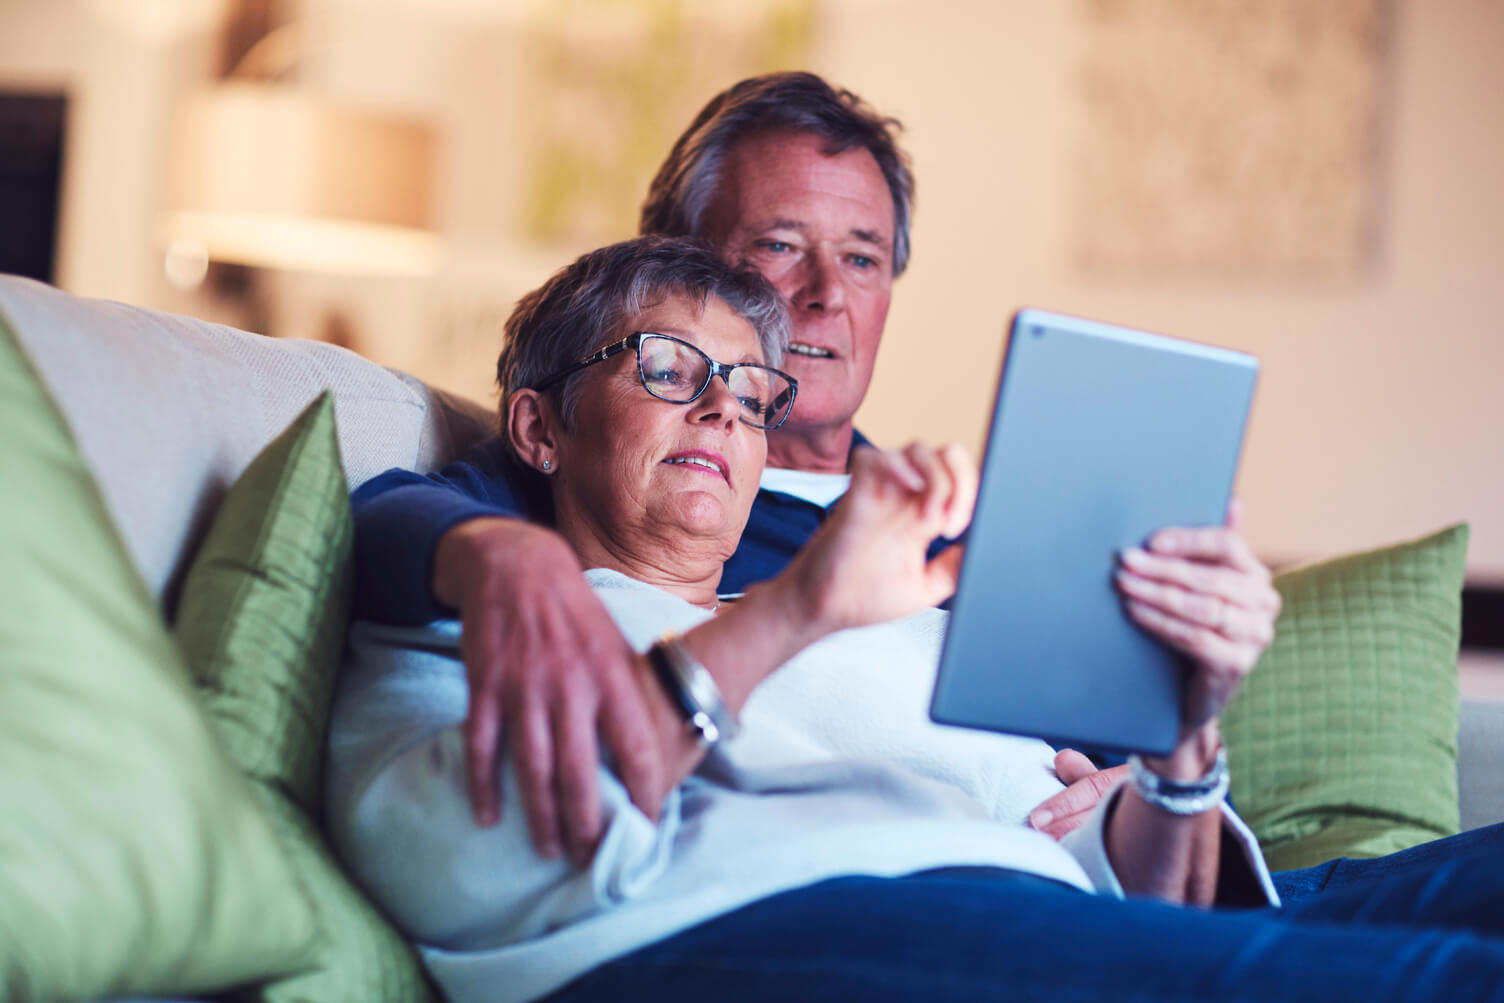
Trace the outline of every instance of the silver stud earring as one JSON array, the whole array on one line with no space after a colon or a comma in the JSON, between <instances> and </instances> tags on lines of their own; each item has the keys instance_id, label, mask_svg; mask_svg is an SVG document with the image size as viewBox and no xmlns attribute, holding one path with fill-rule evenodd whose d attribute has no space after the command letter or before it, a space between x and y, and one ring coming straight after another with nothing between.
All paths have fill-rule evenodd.
<instances>
[{"instance_id":1,"label":"silver stud earring","mask_svg":"<svg viewBox=\"0 0 1504 1003\"><path fill-rule=\"evenodd\" d=\"M542 463L542 468L545 472L550 470L552 465L551 460L545 459Z\"/></svg>"}]
</instances>

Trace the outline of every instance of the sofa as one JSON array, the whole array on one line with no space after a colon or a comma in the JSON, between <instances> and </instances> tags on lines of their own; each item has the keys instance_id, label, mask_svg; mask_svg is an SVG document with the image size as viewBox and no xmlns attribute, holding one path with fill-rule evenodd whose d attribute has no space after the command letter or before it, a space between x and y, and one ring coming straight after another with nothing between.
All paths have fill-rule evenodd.
<instances>
[{"instance_id":1,"label":"sofa","mask_svg":"<svg viewBox=\"0 0 1504 1003\"><path fill-rule=\"evenodd\" d=\"M71 295L33 281L0 275L0 366L5 404L3 567L11 570L0 607L0 880L0 998L222 994L245 999L424 999L433 995L398 937L344 879L318 838L317 753L326 696L349 598L327 583L349 577L347 492L386 467L436 468L488 433L488 410L329 344L271 339L183 317ZM1233 794L1262 839L1291 866L1319 855L1380 853L1458 828L1504 819L1504 705L1456 702L1457 601L1467 529L1457 526L1431 537L1305 569L1283 580L1291 643L1279 672L1228 727L1234 773L1255 778ZM317 552L300 607L262 606L268 632L225 655L236 617L211 626L195 604L216 587L242 604L281 575L264 552L275 538L292 541L275 560L297 561ZM293 636L297 617L308 620L278 685L238 690L206 675L208 663L259 673L258 658ZM300 725L278 724L297 769L265 764L248 719L297 703ZM224 557L225 547L248 536L259 549L253 560ZM304 511L286 500L290 484L317 495ZM1398 754L1404 776L1377 760ZM1402 734L1420 718L1428 733ZM235 498L236 525L224 525ZM1431 605L1411 610L1420 592Z\"/></svg>"}]
</instances>

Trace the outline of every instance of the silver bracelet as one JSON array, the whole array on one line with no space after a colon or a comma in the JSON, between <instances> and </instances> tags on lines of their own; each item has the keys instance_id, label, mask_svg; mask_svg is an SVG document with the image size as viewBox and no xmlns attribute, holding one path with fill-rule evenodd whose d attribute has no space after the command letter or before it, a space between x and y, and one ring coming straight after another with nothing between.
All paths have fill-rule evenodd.
<instances>
[{"instance_id":1,"label":"silver bracelet","mask_svg":"<svg viewBox=\"0 0 1504 1003\"><path fill-rule=\"evenodd\" d=\"M734 738L739 729L737 720L725 703L718 686L708 670L694 658L676 634L667 633L650 648L647 655L661 683L686 720L691 734L702 749L709 749L721 741Z\"/></svg>"},{"instance_id":2,"label":"silver bracelet","mask_svg":"<svg viewBox=\"0 0 1504 1003\"><path fill-rule=\"evenodd\" d=\"M1205 775L1193 781L1182 782L1167 779L1154 772L1136 755L1128 756L1133 784L1140 796L1149 804L1172 814L1186 816L1199 814L1219 805L1225 800L1229 787L1230 778L1225 747L1219 747L1214 763Z\"/></svg>"}]
</instances>

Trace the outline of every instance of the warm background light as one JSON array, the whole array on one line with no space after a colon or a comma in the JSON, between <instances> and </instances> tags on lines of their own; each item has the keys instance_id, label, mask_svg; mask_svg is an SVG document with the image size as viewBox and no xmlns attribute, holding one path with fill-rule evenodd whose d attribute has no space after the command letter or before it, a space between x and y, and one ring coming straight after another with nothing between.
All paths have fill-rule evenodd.
<instances>
[{"instance_id":1,"label":"warm background light","mask_svg":"<svg viewBox=\"0 0 1504 1003\"><path fill-rule=\"evenodd\" d=\"M950 438L980 447L1009 313L1030 303L1249 350L1265 363L1239 483L1252 543L1272 561L1308 559L1420 534L1459 518L1473 522L1469 577L1504 585L1504 394L1499 262L1504 261L1504 120L1492 98L1504 90L1504 6L1493 0L703 0L287 0L286 13L306 26L297 84L321 101L428 123L441 140L427 211L443 246L433 275L391 278L268 268L255 275L268 333L319 337L332 309L371 357L487 401L501 326L515 299L583 249L631 234L642 194L670 139L710 94L749 73L801 65L822 73L904 120L919 182L912 267L896 286L886 340L860 426L880 442ZM174 14L163 19L134 0L0 0L0 86L70 95L57 274L64 288L243 325L261 324L212 280L184 293L165 277L160 213L174 208L172 117L181 100L226 75L222 0L161 0ZM179 243L175 267L190 280L206 257Z\"/></svg>"},{"instance_id":2,"label":"warm background light","mask_svg":"<svg viewBox=\"0 0 1504 1003\"><path fill-rule=\"evenodd\" d=\"M168 193L159 236L163 247L200 246L211 260L258 266L332 273L424 275L435 271L440 257L431 210L435 144L430 127L387 114L333 104L293 86L258 83L227 83L192 95L181 104L174 124Z\"/></svg>"}]
</instances>

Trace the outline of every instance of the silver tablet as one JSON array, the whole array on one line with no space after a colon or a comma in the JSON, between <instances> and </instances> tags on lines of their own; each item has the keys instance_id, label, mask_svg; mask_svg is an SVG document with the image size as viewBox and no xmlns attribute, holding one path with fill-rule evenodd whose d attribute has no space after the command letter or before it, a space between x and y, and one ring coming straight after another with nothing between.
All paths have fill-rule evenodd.
<instances>
[{"instance_id":1,"label":"silver tablet","mask_svg":"<svg viewBox=\"0 0 1504 1003\"><path fill-rule=\"evenodd\" d=\"M1229 502L1258 370L1257 359L1242 353L1036 310L1023 310L1014 317L982 468L980 490L930 712L936 722L1042 737L1061 747L1166 754L1177 738L1184 665L1178 655L1149 637L1128 619L1113 583L1117 553L1168 526L1222 525Z\"/></svg>"}]
</instances>

